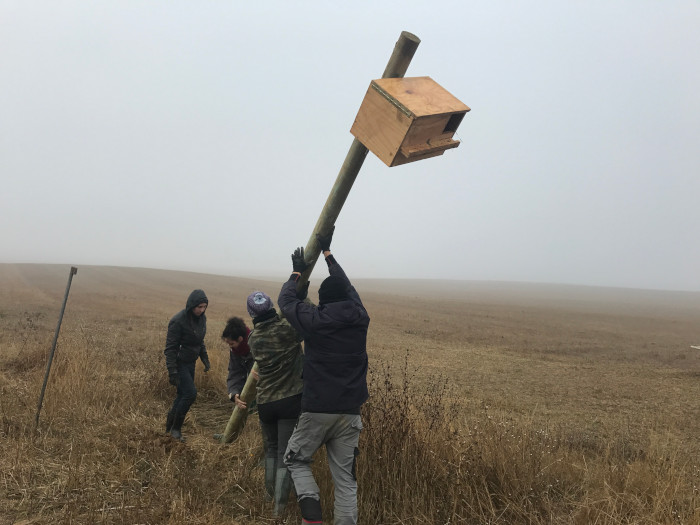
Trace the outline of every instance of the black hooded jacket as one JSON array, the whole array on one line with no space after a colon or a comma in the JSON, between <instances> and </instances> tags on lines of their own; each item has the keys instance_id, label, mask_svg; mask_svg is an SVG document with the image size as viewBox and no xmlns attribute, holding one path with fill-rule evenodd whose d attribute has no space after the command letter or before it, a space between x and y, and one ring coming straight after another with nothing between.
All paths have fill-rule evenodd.
<instances>
[{"instance_id":1,"label":"black hooded jacket","mask_svg":"<svg viewBox=\"0 0 700 525\"><path fill-rule=\"evenodd\" d=\"M369 398L366 379L368 364L366 340L370 319L357 292L331 254L326 260L330 275L339 277L347 283L346 299L333 301L317 307L302 301L296 295L296 280L292 277L283 285L277 302L286 318L304 337L304 353L302 410L307 412L330 413L359 413L360 406Z\"/></svg>"},{"instance_id":2,"label":"black hooded jacket","mask_svg":"<svg viewBox=\"0 0 700 525\"><path fill-rule=\"evenodd\" d=\"M185 309L177 313L169 322L164 353L167 367L169 372L177 371L178 363L194 363L199 357L204 362L208 361L208 356L204 341L206 333L206 317L204 313L200 317L196 317L190 312L201 303L209 303L203 290L197 289L192 292L187 300Z\"/></svg>"}]
</instances>

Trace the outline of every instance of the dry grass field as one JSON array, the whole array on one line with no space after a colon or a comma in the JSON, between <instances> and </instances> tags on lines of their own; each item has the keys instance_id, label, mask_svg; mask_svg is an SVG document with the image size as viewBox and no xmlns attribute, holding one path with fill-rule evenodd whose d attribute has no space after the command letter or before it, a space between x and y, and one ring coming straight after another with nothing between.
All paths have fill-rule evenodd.
<instances>
[{"instance_id":1,"label":"dry grass field","mask_svg":"<svg viewBox=\"0 0 700 525\"><path fill-rule=\"evenodd\" d=\"M566 286L495 283L360 280L355 283L372 318L369 336L371 396L362 413L365 422L358 468L361 524L700 524L700 352L689 347L700 342L700 293L663 292ZM282 283L193 273L105 267L80 267L74 278L38 429L34 432L34 418L48 353L68 278L69 266L0 264L0 525L67 523L153 524L160 523L231 524L299 523L299 512L293 502L284 518L275 519L263 497L260 431L253 415L238 442L222 447L211 436L224 428L232 407L225 394L227 350L218 338L226 319L234 314L248 320L243 300L255 288L276 296ZM207 342L213 370L205 375L198 364L196 383L200 393L183 428L187 443L174 442L163 434L164 416L174 393L167 380L162 352L167 324L194 288L204 288L209 298ZM321 453L316 464L323 492L324 510L331 524L332 488ZM310 295L315 299L323 268L313 277Z\"/></svg>"}]
</instances>

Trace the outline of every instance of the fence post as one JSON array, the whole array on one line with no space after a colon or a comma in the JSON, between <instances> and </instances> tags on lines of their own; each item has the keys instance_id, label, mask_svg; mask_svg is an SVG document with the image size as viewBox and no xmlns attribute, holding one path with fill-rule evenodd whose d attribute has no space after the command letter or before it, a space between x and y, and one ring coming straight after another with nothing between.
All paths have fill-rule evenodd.
<instances>
[{"instance_id":1,"label":"fence post","mask_svg":"<svg viewBox=\"0 0 700 525\"><path fill-rule=\"evenodd\" d=\"M71 267L68 281L63 302L59 316L52 345L48 359L45 375L39 399L35 419L34 428L35 432L38 427L40 413L42 406L46 388L55 351L62 321L65 310L73 276L77 274L77 267Z\"/></svg>"}]
</instances>

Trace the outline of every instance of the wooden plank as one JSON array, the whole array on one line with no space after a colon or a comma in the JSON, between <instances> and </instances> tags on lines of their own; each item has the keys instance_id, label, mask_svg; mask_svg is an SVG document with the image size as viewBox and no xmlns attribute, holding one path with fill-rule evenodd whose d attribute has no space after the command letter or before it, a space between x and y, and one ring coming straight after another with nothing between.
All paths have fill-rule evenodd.
<instances>
[{"instance_id":1,"label":"wooden plank","mask_svg":"<svg viewBox=\"0 0 700 525\"><path fill-rule=\"evenodd\" d=\"M402 147L400 151L403 156L412 161L417 159L428 153L435 152L443 152L449 149L455 148L459 146L460 142L447 137L446 139L436 140L432 140L428 143L423 143L407 147Z\"/></svg>"},{"instance_id":2,"label":"wooden plank","mask_svg":"<svg viewBox=\"0 0 700 525\"><path fill-rule=\"evenodd\" d=\"M470 111L470 108L455 97L431 78L427 76L423 77L412 77L379 79L374 81L380 88L407 108L417 117L449 113Z\"/></svg>"},{"instance_id":3,"label":"wooden plank","mask_svg":"<svg viewBox=\"0 0 700 525\"><path fill-rule=\"evenodd\" d=\"M445 150L439 150L426 153L422 155L416 155L409 159L409 158L405 156L399 151L391 165L391 167L402 165L408 163L426 159L442 155Z\"/></svg>"},{"instance_id":4,"label":"wooden plank","mask_svg":"<svg viewBox=\"0 0 700 525\"><path fill-rule=\"evenodd\" d=\"M411 119L400 109L392 105L377 91L370 85L351 129L351 133L366 147L384 162L387 166L391 166L392 162L398 151L411 124Z\"/></svg>"}]
</instances>

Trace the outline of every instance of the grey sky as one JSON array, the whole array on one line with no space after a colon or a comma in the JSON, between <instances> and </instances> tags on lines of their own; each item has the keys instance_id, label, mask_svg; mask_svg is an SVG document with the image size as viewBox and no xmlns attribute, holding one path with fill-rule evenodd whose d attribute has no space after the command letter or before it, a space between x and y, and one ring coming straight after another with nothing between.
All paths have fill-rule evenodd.
<instances>
[{"instance_id":1,"label":"grey sky","mask_svg":"<svg viewBox=\"0 0 700 525\"><path fill-rule=\"evenodd\" d=\"M370 81L380 77L401 30L411 31L422 40L406 76L429 75L471 108L457 132L462 145L440 157L390 169L369 155L337 222L333 251L352 276L549 282L700 291L700 1L501 2L371 2L11 1L0 2L0 225L0 261L141 266L228 274L286 277L293 247L306 244L352 140L349 130Z\"/></svg>"}]
</instances>

